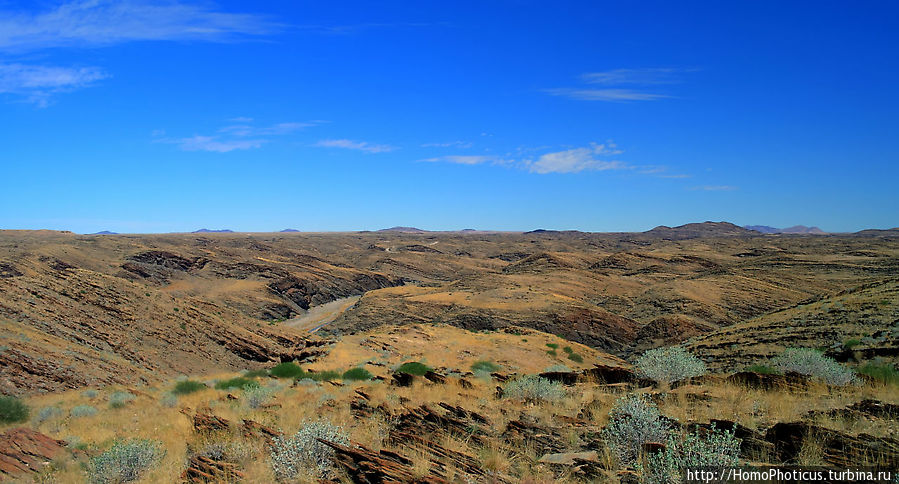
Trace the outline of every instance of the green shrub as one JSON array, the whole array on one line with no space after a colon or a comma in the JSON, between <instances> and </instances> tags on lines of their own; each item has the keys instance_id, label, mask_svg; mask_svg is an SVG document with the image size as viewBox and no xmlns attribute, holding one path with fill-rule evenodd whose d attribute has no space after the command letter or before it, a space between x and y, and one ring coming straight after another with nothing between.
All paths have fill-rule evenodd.
<instances>
[{"instance_id":1,"label":"green shrub","mask_svg":"<svg viewBox=\"0 0 899 484\"><path fill-rule=\"evenodd\" d=\"M583 357L579 354L574 352L570 352L568 355L568 359L569 359L578 363L583 363Z\"/></svg>"},{"instance_id":2,"label":"green shrub","mask_svg":"<svg viewBox=\"0 0 899 484\"><path fill-rule=\"evenodd\" d=\"M559 345L555 343L546 343L546 346L554 350L558 349Z\"/></svg>"},{"instance_id":3,"label":"green shrub","mask_svg":"<svg viewBox=\"0 0 899 484\"><path fill-rule=\"evenodd\" d=\"M780 355L771 359L771 365L776 369L785 373L791 371L819 379L830 385L846 385L857 382L857 378L852 370L825 356L820 351L809 348L788 348Z\"/></svg>"},{"instance_id":4,"label":"green shrub","mask_svg":"<svg viewBox=\"0 0 899 484\"><path fill-rule=\"evenodd\" d=\"M251 387L259 387L260 385L257 381L242 377L236 377L226 380L219 381L215 384L215 388L221 390L226 390L234 388L243 389Z\"/></svg>"},{"instance_id":5,"label":"green shrub","mask_svg":"<svg viewBox=\"0 0 899 484\"><path fill-rule=\"evenodd\" d=\"M569 346L565 346L564 348L563 346L563 351L568 354L569 354L573 353L573 349Z\"/></svg>"},{"instance_id":6,"label":"green shrub","mask_svg":"<svg viewBox=\"0 0 899 484\"><path fill-rule=\"evenodd\" d=\"M503 394L505 398L525 400L529 402L548 401L556 401L560 400L566 396L566 392L562 384L545 378L534 375L525 375L514 380L510 380L503 385Z\"/></svg>"},{"instance_id":7,"label":"green shrub","mask_svg":"<svg viewBox=\"0 0 899 484\"><path fill-rule=\"evenodd\" d=\"M404 363L396 369L396 372L401 373L405 373L413 375L422 376L429 371L431 371L431 368L424 364L419 362L408 362Z\"/></svg>"},{"instance_id":8,"label":"green shrub","mask_svg":"<svg viewBox=\"0 0 899 484\"><path fill-rule=\"evenodd\" d=\"M138 480L141 476L161 459L164 454L161 443L155 441L139 439L115 442L110 449L91 459L88 468L89 481L93 484L117 484L130 482Z\"/></svg>"},{"instance_id":9,"label":"green shrub","mask_svg":"<svg viewBox=\"0 0 899 484\"><path fill-rule=\"evenodd\" d=\"M255 370L248 370L242 375L246 378L256 378L268 376L268 370L262 369Z\"/></svg>"},{"instance_id":10,"label":"green shrub","mask_svg":"<svg viewBox=\"0 0 899 484\"><path fill-rule=\"evenodd\" d=\"M663 419L659 410L644 394L630 394L618 399L609 413L609 424L602 430L602 435L607 444L622 466L636 463L641 454L643 445L648 442L665 442L669 429L668 423Z\"/></svg>"},{"instance_id":11,"label":"green shrub","mask_svg":"<svg viewBox=\"0 0 899 484\"><path fill-rule=\"evenodd\" d=\"M280 378L296 378L304 374L304 370L300 366L293 362L282 362L269 370L270 375Z\"/></svg>"},{"instance_id":12,"label":"green shrub","mask_svg":"<svg viewBox=\"0 0 899 484\"><path fill-rule=\"evenodd\" d=\"M476 373L479 372L484 372L491 373L499 371L502 368L494 362L486 360L480 360L482 361L477 361L471 365L471 370Z\"/></svg>"},{"instance_id":13,"label":"green shrub","mask_svg":"<svg viewBox=\"0 0 899 484\"><path fill-rule=\"evenodd\" d=\"M206 385L200 382L189 380L184 380L176 383L172 393L176 395L184 395L192 393L207 388Z\"/></svg>"},{"instance_id":14,"label":"green shrub","mask_svg":"<svg viewBox=\"0 0 899 484\"><path fill-rule=\"evenodd\" d=\"M83 417L96 415L98 411L96 408L90 405L79 405L72 408L70 412L70 417Z\"/></svg>"},{"instance_id":15,"label":"green shrub","mask_svg":"<svg viewBox=\"0 0 899 484\"><path fill-rule=\"evenodd\" d=\"M705 468L716 472L716 475L724 475L724 469L736 467L741 463L739 458L741 439L734 437L734 431L720 430L714 427L707 432L694 432L681 439L676 433L671 433L665 442L666 446L664 451L648 456L646 468L644 472L644 482L651 484L673 484L683 482L683 477L687 468Z\"/></svg>"},{"instance_id":16,"label":"green shrub","mask_svg":"<svg viewBox=\"0 0 899 484\"><path fill-rule=\"evenodd\" d=\"M30 411L28 406L18 398L11 396L0 396L0 423L13 423L22 422L28 420Z\"/></svg>"},{"instance_id":17,"label":"green shrub","mask_svg":"<svg viewBox=\"0 0 899 484\"><path fill-rule=\"evenodd\" d=\"M355 381L364 381L371 380L374 375L364 368L360 367L356 367L348 370L342 374L342 380Z\"/></svg>"},{"instance_id":18,"label":"green shrub","mask_svg":"<svg viewBox=\"0 0 899 484\"><path fill-rule=\"evenodd\" d=\"M121 391L117 391L110 395L108 399L110 408L116 409L125 407L128 402L132 401L137 397L129 392Z\"/></svg>"},{"instance_id":19,"label":"green shrub","mask_svg":"<svg viewBox=\"0 0 899 484\"><path fill-rule=\"evenodd\" d=\"M865 375L888 384L899 385L899 373L894 366L887 364L870 363L870 362L858 369L858 373Z\"/></svg>"},{"instance_id":20,"label":"green shrub","mask_svg":"<svg viewBox=\"0 0 899 484\"><path fill-rule=\"evenodd\" d=\"M349 445L349 438L343 428L324 420L310 422L304 422L298 432L290 437L274 437L271 452L271 461L272 469L279 481L293 481L305 470L313 469L319 478L334 478L331 458L334 452L332 448L321 443L318 439L345 445Z\"/></svg>"},{"instance_id":21,"label":"green shrub","mask_svg":"<svg viewBox=\"0 0 899 484\"><path fill-rule=\"evenodd\" d=\"M329 381L334 381L342 378L342 374L339 370L326 370L325 371L315 372L305 372L301 375L295 378L299 380L307 379L320 382Z\"/></svg>"},{"instance_id":22,"label":"green shrub","mask_svg":"<svg viewBox=\"0 0 899 484\"><path fill-rule=\"evenodd\" d=\"M659 348L648 350L636 360L635 365L639 375L661 383L668 383L706 374L706 366L704 362L681 347L676 347Z\"/></svg>"},{"instance_id":23,"label":"green shrub","mask_svg":"<svg viewBox=\"0 0 899 484\"><path fill-rule=\"evenodd\" d=\"M556 357L558 356L556 350L552 349L551 350L547 350L547 354L555 358Z\"/></svg>"},{"instance_id":24,"label":"green shrub","mask_svg":"<svg viewBox=\"0 0 899 484\"><path fill-rule=\"evenodd\" d=\"M843 347L848 350L850 350L855 347L861 345L861 341L862 340L853 338L848 340L843 343Z\"/></svg>"},{"instance_id":25,"label":"green shrub","mask_svg":"<svg viewBox=\"0 0 899 484\"><path fill-rule=\"evenodd\" d=\"M780 374L777 370L769 366L757 364L748 366L745 370L746 371L762 374Z\"/></svg>"}]
</instances>

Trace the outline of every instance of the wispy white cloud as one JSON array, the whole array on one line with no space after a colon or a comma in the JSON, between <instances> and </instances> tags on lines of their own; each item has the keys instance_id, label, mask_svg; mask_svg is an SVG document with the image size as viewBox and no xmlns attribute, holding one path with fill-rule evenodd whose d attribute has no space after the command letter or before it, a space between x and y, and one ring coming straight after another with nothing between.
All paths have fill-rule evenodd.
<instances>
[{"instance_id":1,"label":"wispy white cloud","mask_svg":"<svg viewBox=\"0 0 899 484\"><path fill-rule=\"evenodd\" d=\"M544 90L548 93L555 96L561 96L579 100L596 101L620 102L633 101L649 101L671 97L667 95L646 92L630 89L589 89L567 88L555 88Z\"/></svg>"},{"instance_id":2,"label":"wispy white cloud","mask_svg":"<svg viewBox=\"0 0 899 484\"><path fill-rule=\"evenodd\" d=\"M617 69L606 71L581 74L581 80L586 84L598 86L569 87L545 89L544 91L551 95L566 97L577 100L615 102L651 101L673 97L667 94L649 91L639 86L645 86L680 83L680 74L694 70L692 69L662 68L643 68L641 69Z\"/></svg>"},{"instance_id":3,"label":"wispy white cloud","mask_svg":"<svg viewBox=\"0 0 899 484\"><path fill-rule=\"evenodd\" d=\"M203 151L223 153L232 151L259 148L270 141L270 137L287 135L311 126L315 126L321 123L320 121L301 122L288 122L265 126L257 126L252 124L253 118L241 117L228 120L242 122L242 124L229 125L219 129L216 135L196 135L188 137L176 138L164 137L165 130L154 130L153 135L156 142L173 144L185 151Z\"/></svg>"},{"instance_id":4,"label":"wispy white cloud","mask_svg":"<svg viewBox=\"0 0 899 484\"><path fill-rule=\"evenodd\" d=\"M466 165L491 164L509 164L513 162L496 156L480 155L450 155L444 156L423 159L419 161L430 162L442 162Z\"/></svg>"},{"instance_id":5,"label":"wispy white cloud","mask_svg":"<svg viewBox=\"0 0 899 484\"><path fill-rule=\"evenodd\" d=\"M313 146L319 147L336 148L355 150L371 153L380 153L393 151L397 149L396 147L382 144L373 144L362 141L357 141L346 139L326 139L318 142Z\"/></svg>"},{"instance_id":6,"label":"wispy white cloud","mask_svg":"<svg viewBox=\"0 0 899 484\"><path fill-rule=\"evenodd\" d=\"M629 165L617 160L611 160L606 157L618 155L622 153L613 142L606 144L593 144L589 147L578 148L543 154L535 161L527 163L529 171L540 174L557 173L575 173L587 170L601 171L631 169Z\"/></svg>"},{"instance_id":7,"label":"wispy white cloud","mask_svg":"<svg viewBox=\"0 0 899 484\"><path fill-rule=\"evenodd\" d=\"M203 40L222 41L249 35L259 35L278 30L280 26L260 15L224 12L215 8L209 3L189 4L176 1L156 2L137 0L78 0L63 3L51 9L35 13L0 11L0 49L20 51L26 51L65 46L83 47L109 45L133 41L162 40Z\"/></svg>"},{"instance_id":8,"label":"wispy white cloud","mask_svg":"<svg viewBox=\"0 0 899 484\"><path fill-rule=\"evenodd\" d=\"M695 69L661 68L641 68L639 69L617 69L599 72L587 73L581 76L585 82L593 84L615 85L636 84L642 85L661 84L667 84L680 82L680 74L693 71Z\"/></svg>"},{"instance_id":9,"label":"wispy white cloud","mask_svg":"<svg viewBox=\"0 0 899 484\"><path fill-rule=\"evenodd\" d=\"M451 141L449 142L440 142L426 143L421 145L421 147L428 148L445 148L449 147L462 148L471 148L474 144L470 142L460 141Z\"/></svg>"},{"instance_id":10,"label":"wispy white cloud","mask_svg":"<svg viewBox=\"0 0 899 484\"><path fill-rule=\"evenodd\" d=\"M0 93L22 95L26 101L35 103L41 106L46 106L52 94L69 91L87 86L109 76L101 70L94 67L85 67L77 68L16 64L0 64Z\"/></svg>"},{"instance_id":11,"label":"wispy white cloud","mask_svg":"<svg viewBox=\"0 0 899 484\"><path fill-rule=\"evenodd\" d=\"M733 191L738 189L738 187L730 185L705 185L701 186L690 187L690 190L706 191Z\"/></svg>"},{"instance_id":12,"label":"wispy white cloud","mask_svg":"<svg viewBox=\"0 0 899 484\"><path fill-rule=\"evenodd\" d=\"M223 153L238 150L245 150L261 147L268 140L256 139L219 139L214 137L197 135L190 137L166 141L176 144L181 149L185 151L203 151Z\"/></svg>"}]
</instances>

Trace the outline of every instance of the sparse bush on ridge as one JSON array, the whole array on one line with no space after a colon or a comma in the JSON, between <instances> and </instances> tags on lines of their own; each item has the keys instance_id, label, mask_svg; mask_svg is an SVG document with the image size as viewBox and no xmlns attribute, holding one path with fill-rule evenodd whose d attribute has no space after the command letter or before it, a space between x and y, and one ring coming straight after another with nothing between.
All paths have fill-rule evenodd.
<instances>
[{"instance_id":1,"label":"sparse bush on ridge","mask_svg":"<svg viewBox=\"0 0 899 484\"><path fill-rule=\"evenodd\" d=\"M90 405L80 405L73 407L70 411L70 416L75 417L83 417L92 416L97 414L98 410L94 407Z\"/></svg>"},{"instance_id":2,"label":"sparse bush on ridge","mask_svg":"<svg viewBox=\"0 0 899 484\"><path fill-rule=\"evenodd\" d=\"M172 393L167 393L163 395L160 401L161 405L167 408L172 408L176 406L178 401L178 397Z\"/></svg>"},{"instance_id":3,"label":"sparse bush on ridge","mask_svg":"<svg viewBox=\"0 0 899 484\"><path fill-rule=\"evenodd\" d=\"M115 442L110 449L91 459L88 469L89 481L93 484L117 484L131 482L137 480L148 470L160 460L165 453L160 442L143 439L131 439L133 440Z\"/></svg>"},{"instance_id":4,"label":"sparse bush on ridge","mask_svg":"<svg viewBox=\"0 0 899 484\"><path fill-rule=\"evenodd\" d=\"M583 363L583 358L580 354L573 352L569 352L568 355L568 359L578 363Z\"/></svg>"},{"instance_id":5,"label":"sparse bush on ridge","mask_svg":"<svg viewBox=\"0 0 899 484\"><path fill-rule=\"evenodd\" d=\"M499 371L501 367L495 363L491 361L485 360L481 360L473 363L470 368L472 372L484 372L491 373Z\"/></svg>"},{"instance_id":6,"label":"sparse bush on ridge","mask_svg":"<svg viewBox=\"0 0 899 484\"><path fill-rule=\"evenodd\" d=\"M667 438L669 427L668 423L663 419L659 410L645 395L632 394L619 398L609 413L609 423L602 432L603 437L609 447L613 452L621 465L628 465L636 462L641 455L643 444L649 442L665 442Z\"/></svg>"},{"instance_id":7,"label":"sparse bush on ridge","mask_svg":"<svg viewBox=\"0 0 899 484\"><path fill-rule=\"evenodd\" d=\"M13 396L0 396L0 423L13 423L22 422L28 420L30 410L28 406L19 399Z\"/></svg>"},{"instance_id":8,"label":"sparse bush on ridge","mask_svg":"<svg viewBox=\"0 0 899 484\"><path fill-rule=\"evenodd\" d=\"M787 348L784 352L770 360L771 366L784 373L793 372L819 379L830 385L847 385L857 382L857 377L852 370L825 356L820 351L810 348Z\"/></svg>"},{"instance_id":9,"label":"sparse bush on ridge","mask_svg":"<svg viewBox=\"0 0 899 484\"><path fill-rule=\"evenodd\" d=\"M661 383L669 383L692 377L700 376L706 373L706 366L704 362L681 347L676 346L648 350L636 360L635 365L639 375Z\"/></svg>"},{"instance_id":10,"label":"sparse bush on ridge","mask_svg":"<svg viewBox=\"0 0 899 484\"><path fill-rule=\"evenodd\" d=\"M291 437L274 437L271 453L271 467L279 481L293 480L304 471L313 471L318 479L332 477L332 461L333 449L316 440L321 439L344 445L349 445L349 439L344 429L325 420L304 422L299 431Z\"/></svg>"},{"instance_id":11,"label":"sparse bush on ridge","mask_svg":"<svg viewBox=\"0 0 899 484\"><path fill-rule=\"evenodd\" d=\"M40 409L35 419L35 423L39 424L45 421L61 416L63 412L59 407L53 406L48 406Z\"/></svg>"},{"instance_id":12,"label":"sparse bush on ridge","mask_svg":"<svg viewBox=\"0 0 899 484\"><path fill-rule=\"evenodd\" d=\"M342 380L353 381L367 381L372 379L374 375L364 368L360 367L356 367L348 370L342 374Z\"/></svg>"},{"instance_id":13,"label":"sparse bush on ridge","mask_svg":"<svg viewBox=\"0 0 899 484\"><path fill-rule=\"evenodd\" d=\"M83 390L82 395L86 398L92 399L95 398L99 395L99 391L93 389Z\"/></svg>"},{"instance_id":14,"label":"sparse bush on ridge","mask_svg":"<svg viewBox=\"0 0 899 484\"><path fill-rule=\"evenodd\" d=\"M741 462L739 458L741 439L736 438L733 430L718 429L713 426L708 432L693 432L682 439L675 433L670 433L666 441L666 446L664 451L647 457L643 477L643 481L649 484L675 484L683 482L684 469L701 467L716 471L721 475L725 468L738 466Z\"/></svg>"},{"instance_id":15,"label":"sparse bush on ridge","mask_svg":"<svg viewBox=\"0 0 899 484\"><path fill-rule=\"evenodd\" d=\"M254 387L245 387L244 392L243 399L248 407L252 409L256 409L261 407L269 401L272 395L273 391L272 389L258 386Z\"/></svg>"},{"instance_id":16,"label":"sparse bush on ridge","mask_svg":"<svg viewBox=\"0 0 899 484\"><path fill-rule=\"evenodd\" d=\"M190 380L184 380L176 383L174 388L171 393L175 395L183 395L188 394L207 388L205 384L196 381Z\"/></svg>"},{"instance_id":17,"label":"sparse bush on ridge","mask_svg":"<svg viewBox=\"0 0 899 484\"><path fill-rule=\"evenodd\" d=\"M567 393L561 383L555 382L545 378L534 375L525 375L507 382L503 386L503 394L506 398L517 399L534 402L539 401L558 401L565 397Z\"/></svg>"},{"instance_id":18,"label":"sparse bush on ridge","mask_svg":"<svg viewBox=\"0 0 899 484\"><path fill-rule=\"evenodd\" d=\"M405 373L420 376L422 376L429 371L431 371L430 367L420 362L406 362L399 366L396 370L396 372L401 373Z\"/></svg>"},{"instance_id":19,"label":"sparse bush on ridge","mask_svg":"<svg viewBox=\"0 0 899 484\"><path fill-rule=\"evenodd\" d=\"M342 375L341 371L335 370L324 370L326 371L312 372L305 372L300 376L294 379L299 380L307 379L320 382L329 381L335 381L341 379Z\"/></svg>"}]
</instances>

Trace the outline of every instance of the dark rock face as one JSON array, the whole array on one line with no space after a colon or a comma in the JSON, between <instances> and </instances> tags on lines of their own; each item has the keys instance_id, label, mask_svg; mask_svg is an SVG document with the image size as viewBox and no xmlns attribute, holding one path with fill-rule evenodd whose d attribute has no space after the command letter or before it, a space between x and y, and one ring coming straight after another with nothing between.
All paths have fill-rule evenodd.
<instances>
[{"instance_id":1,"label":"dark rock face","mask_svg":"<svg viewBox=\"0 0 899 484\"><path fill-rule=\"evenodd\" d=\"M828 464L841 468L851 468L861 462L879 462L882 467L894 470L899 464L899 441L889 438L879 438L864 434L854 436L804 422L793 422L791 423L777 423L766 432L766 440L774 445L776 459L781 462L795 462L799 456L805 442L811 439L822 447L824 461Z\"/></svg>"},{"instance_id":2,"label":"dark rock face","mask_svg":"<svg viewBox=\"0 0 899 484\"><path fill-rule=\"evenodd\" d=\"M5 278L18 277L24 275L15 266L10 263L6 262L0 262L0 278Z\"/></svg>"},{"instance_id":3,"label":"dark rock face","mask_svg":"<svg viewBox=\"0 0 899 484\"><path fill-rule=\"evenodd\" d=\"M134 262L144 264L155 265L171 269L183 271L187 271L195 269L202 269L209 260L197 257L195 258L186 258L170 252L164 251L148 251L133 256L128 259Z\"/></svg>"}]
</instances>

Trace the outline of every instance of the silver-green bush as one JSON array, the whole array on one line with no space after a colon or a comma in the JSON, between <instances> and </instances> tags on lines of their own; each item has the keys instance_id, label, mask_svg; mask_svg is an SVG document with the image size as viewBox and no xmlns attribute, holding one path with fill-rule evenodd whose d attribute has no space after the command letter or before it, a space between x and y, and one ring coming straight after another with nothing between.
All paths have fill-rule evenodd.
<instances>
[{"instance_id":1,"label":"silver-green bush","mask_svg":"<svg viewBox=\"0 0 899 484\"><path fill-rule=\"evenodd\" d=\"M79 405L72 408L70 412L70 416L75 417L82 417L91 416L95 415L98 411L95 407L88 405Z\"/></svg>"},{"instance_id":2,"label":"silver-green bush","mask_svg":"<svg viewBox=\"0 0 899 484\"><path fill-rule=\"evenodd\" d=\"M271 398L273 391L272 389L265 387L246 387L244 390L243 400L249 408L254 409L261 407L267 403Z\"/></svg>"},{"instance_id":3,"label":"silver-green bush","mask_svg":"<svg viewBox=\"0 0 899 484\"><path fill-rule=\"evenodd\" d=\"M642 451L643 444L650 442L665 442L668 435L669 425L662 417L660 412L656 405L643 395L631 394L618 399L609 414L610 419L608 424L601 433L609 448L617 458L620 464L627 465L636 462Z\"/></svg>"},{"instance_id":4,"label":"silver-green bush","mask_svg":"<svg viewBox=\"0 0 899 484\"><path fill-rule=\"evenodd\" d=\"M272 468L277 478L282 481L292 480L304 471L312 471L320 478L331 477L333 473L331 461L333 450L316 439L321 439L348 446L349 439L342 427L333 424L325 420L305 422L297 433L290 437L274 437L271 453L271 462Z\"/></svg>"},{"instance_id":5,"label":"silver-green bush","mask_svg":"<svg viewBox=\"0 0 899 484\"><path fill-rule=\"evenodd\" d=\"M841 365L834 360L825 356L817 350L809 348L789 348L779 355L771 359L770 365L783 373L790 371L820 379L830 385L846 385L858 382L854 372L850 369Z\"/></svg>"},{"instance_id":6,"label":"silver-green bush","mask_svg":"<svg viewBox=\"0 0 899 484\"><path fill-rule=\"evenodd\" d=\"M108 399L110 408L123 408L128 402L133 401L136 397L135 395L129 392L121 391L117 391L111 394Z\"/></svg>"},{"instance_id":7,"label":"silver-green bush","mask_svg":"<svg viewBox=\"0 0 899 484\"><path fill-rule=\"evenodd\" d=\"M682 439L677 434L673 433L667 438L665 450L656 454L648 456L643 478L644 482L651 484L673 484L683 482L684 470L689 467L702 467L716 471L720 476L725 468L738 466L740 462L739 456L741 440L735 437L733 430L720 429L713 428L707 432L694 432Z\"/></svg>"},{"instance_id":8,"label":"silver-green bush","mask_svg":"<svg viewBox=\"0 0 899 484\"><path fill-rule=\"evenodd\" d=\"M155 441L139 439L115 442L110 449L91 459L88 469L89 481L93 484L120 484L134 481L159 461L164 454L161 443Z\"/></svg>"},{"instance_id":9,"label":"silver-green bush","mask_svg":"<svg viewBox=\"0 0 899 484\"><path fill-rule=\"evenodd\" d=\"M39 424L48 420L62 416L63 412L59 407L53 406L47 406L49 407L44 407L39 410L38 414L35 418L35 423Z\"/></svg>"},{"instance_id":10,"label":"silver-green bush","mask_svg":"<svg viewBox=\"0 0 899 484\"><path fill-rule=\"evenodd\" d=\"M534 375L526 375L507 382L503 385L503 394L506 398L517 399L533 402L542 401L556 401L566 397L566 392L562 384L545 378Z\"/></svg>"},{"instance_id":11,"label":"silver-green bush","mask_svg":"<svg viewBox=\"0 0 899 484\"><path fill-rule=\"evenodd\" d=\"M658 382L669 383L705 374L707 370L704 362L681 347L658 348L647 351L637 359L635 365L639 375Z\"/></svg>"}]
</instances>

